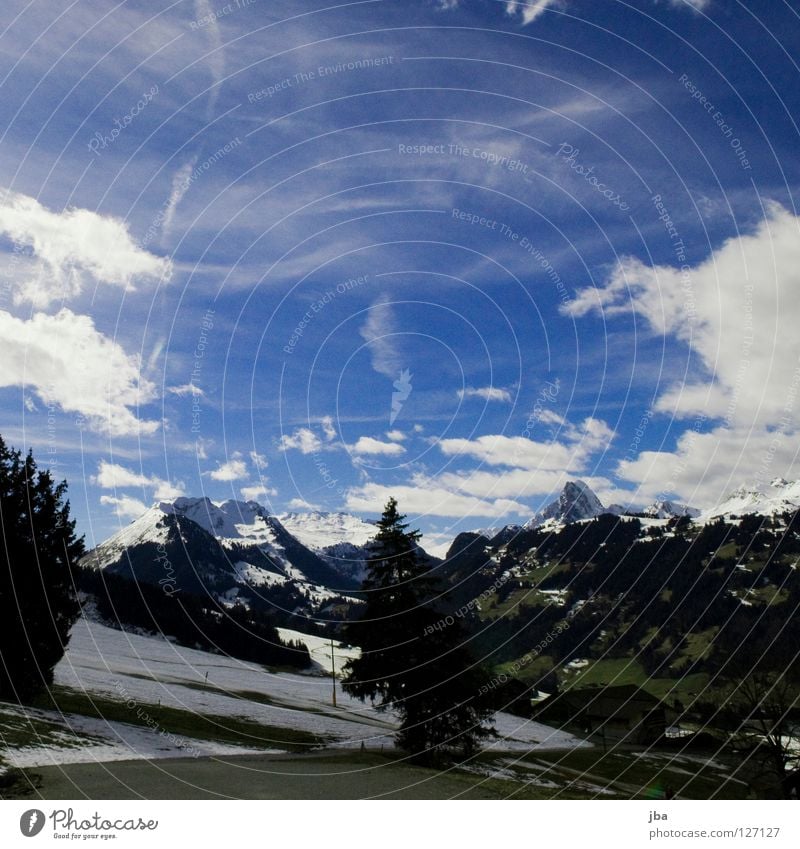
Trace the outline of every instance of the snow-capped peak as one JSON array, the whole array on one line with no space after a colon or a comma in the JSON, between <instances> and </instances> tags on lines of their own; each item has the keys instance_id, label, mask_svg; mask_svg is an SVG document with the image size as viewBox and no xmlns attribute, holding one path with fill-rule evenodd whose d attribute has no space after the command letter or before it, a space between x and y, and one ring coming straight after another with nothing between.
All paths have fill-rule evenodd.
<instances>
[{"instance_id":1,"label":"snow-capped peak","mask_svg":"<svg viewBox=\"0 0 800 849\"><path fill-rule=\"evenodd\" d=\"M667 519L677 517L685 517L694 518L700 516L701 511L688 505L667 500L658 500L646 508L643 512L650 517L660 519Z\"/></svg>"},{"instance_id":2,"label":"snow-capped peak","mask_svg":"<svg viewBox=\"0 0 800 849\"><path fill-rule=\"evenodd\" d=\"M796 511L800 506L800 480L789 482L780 477L772 480L768 488L763 486L754 487L743 484L726 496L720 503L703 513L703 519L709 519L725 515L733 516L751 513L762 515Z\"/></svg>"},{"instance_id":3,"label":"snow-capped peak","mask_svg":"<svg viewBox=\"0 0 800 849\"><path fill-rule=\"evenodd\" d=\"M548 521L568 523L597 517L607 511L596 495L586 483L580 480L567 482L557 499L553 501L526 523L525 528L531 528L536 527Z\"/></svg>"},{"instance_id":4,"label":"snow-capped peak","mask_svg":"<svg viewBox=\"0 0 800 849\"><path fill-rule=\"evenodd\" d=\"M333 512L313 511L305 513L293 512L282 514L278 518L287 531L297 538L307 547L318 552L346 542L354 546L363 546L376 535L377 529L375 525L356 516L342 512Z\"/></svg>"},{"instance_id":5,"label":"snow-capped peak","mask_svg":"<svg viewBox=\"0 0 800 849\"><path fill-rule=\"evenodd\" d=\"M207 497L196 498L180 497L172 502L162 502L157 505L159 510L168 515L172 514L181 515L190 520L218 539L223 540L244 540L257 543L264 541L266 527L263 519L268 515L266 509L254 501L243 501L229 500L219 503L213 502Z\"/></svg>"}]
</instances>

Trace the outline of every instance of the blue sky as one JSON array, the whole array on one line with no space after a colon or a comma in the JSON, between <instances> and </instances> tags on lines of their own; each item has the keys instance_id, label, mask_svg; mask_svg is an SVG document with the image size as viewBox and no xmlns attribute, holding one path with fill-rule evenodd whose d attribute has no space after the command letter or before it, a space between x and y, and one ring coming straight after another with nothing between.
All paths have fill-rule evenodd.
<instances>
[{"instance_id":1,"label":"blue sky","mask_svg":"<svg viewBox=\"0 0 800 849\"><path fill-rule=\"evenodd\" d=\"M434 542L459 529L526 520L570 478L586 479L606 503L642 504L667 496L709 507L735 485L800 475L796 455L799 412L800 235L793 200L798 182L798 12L783 0L539 0L531 3L388 0L348 3L187 0L170 4L47 1L8 4L0 44L2 154L0 158L0 326L4 339L0 433L68 478L75 512L91 545L155 501L184 494L257 499L276 512L312 507L375 514L391 493Z\"/></svg>"}]
</instances>

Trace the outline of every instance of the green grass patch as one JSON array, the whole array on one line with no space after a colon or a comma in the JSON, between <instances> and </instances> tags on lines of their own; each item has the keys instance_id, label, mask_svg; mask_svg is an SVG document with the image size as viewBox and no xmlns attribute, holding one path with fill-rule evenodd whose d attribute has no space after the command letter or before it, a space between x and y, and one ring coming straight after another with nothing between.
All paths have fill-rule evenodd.
<instances>
[{"instance_id":1,"label":"green grass patch","mask_svg":"<svg viewBox=\"0 0 800 849\"><path fill-rule=\"evenodd\" d=\"M50 694L37 701L36 706L45 709L57 710L65 714L76 714L162 730L177 737L192 738L258 748L277 748L300 752L325 745L328 739L309 732L266 725L245 718L202 714L175 708L137 702L132 708L128 702L55 686Z\"/></svg>"},{"instance_id":2,"label":"green grass patch","mask_svg":"<svg viewBox=\"0 0 800 849\"><path fill-rule=\"evenodd\" d=\"M751 797L751 784L735 763L723 761L715 752L713 759L700 754L687 756L663 750L638 751L610 749L606 752L598 747L592 749L578 749L567 752L542 752L530 757L533 761L551 764L553 774L577 780L585 774L585 779L600 784L604 782L633 798L663 799L671 793L689 799L743 799Z\"/></svg>"},{"instance_id":3,"label":"green grass patch","mask_svg":"<svg viewBox=\"0 0 800 849\"><path fill-rule=\"evenodd\" d=\"M35 747L56 746L60 748L79 748L88 741L103 742L101 738L83 734L78 738L68 730L62 723L31 715L22 707L14 705L0 705L0 746L4 749L14 749Z\"/></svg>"}]
</instances>

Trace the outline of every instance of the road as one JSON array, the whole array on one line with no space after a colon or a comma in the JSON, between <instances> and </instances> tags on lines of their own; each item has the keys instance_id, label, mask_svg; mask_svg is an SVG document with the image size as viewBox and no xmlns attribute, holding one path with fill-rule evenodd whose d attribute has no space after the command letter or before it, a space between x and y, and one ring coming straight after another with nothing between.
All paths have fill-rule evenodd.
<instances>
[{"instance_id":1,"label":"road","mask_svg":"<svg viewBox=\"0 0 800 849\"><path fill-rule=\"evenodd\" d=\"M369 753L336 754L332 755L254 755L219 758L186 758L151 761L137 760L106 763L88 763L30 769L30 773L41 777L41 784L31 796L46 799L293 799L355 799L376 798L443 799L449 798L492 799L502 798L521 788L517 782L486 780L478 775L455 771L442 772L397 762Z\"/></svg>"}]
</instances>

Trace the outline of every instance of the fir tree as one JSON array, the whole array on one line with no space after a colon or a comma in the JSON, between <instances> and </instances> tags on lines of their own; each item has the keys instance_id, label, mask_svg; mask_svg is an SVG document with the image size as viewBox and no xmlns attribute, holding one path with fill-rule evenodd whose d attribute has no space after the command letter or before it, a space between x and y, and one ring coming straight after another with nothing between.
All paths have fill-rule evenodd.
<instances>
[{"instance_id":1,"label":"fir tree","mask_svg":"<svg viewBox=\"0 0 800 849\"><path fill-rule=\"evenodd\" d=\"M479 693L487 675L473 657L459 617L444 614L436 608L436 600L442 596L421 557L418 544L421 535L416 531L409 531L395 499L391 497L380 520L363 588L367 600L363 616L347 628L347 640L361 647L361 657L347 662L343 689L356 697L376 701L378 709L394 708L402 722L396 740L400 746L425 761L436 762L457 754L468 755L475 751L480 739L491 733L485 725L492 711L487 699Z\"/></svg>"},{"instance_id":2,"label":"fir tree","mask_svg":"<svg viewBox=\"0 0 800 849\"><path fill-rule=\"evenodd\" d=\"M0 699L18 701L27 699L52 683L53 669L64 653L70 630L80 610L74 592L72 565L84 553L83 539L77 539L74 532L75 524L69 517L69 502L65 500L67 482L55 484L49 471L38 471L31 452L23 458L20 452L9 449L0 436L0 531L3 545L0 554Z\"/></svg>"}]
</instances>

